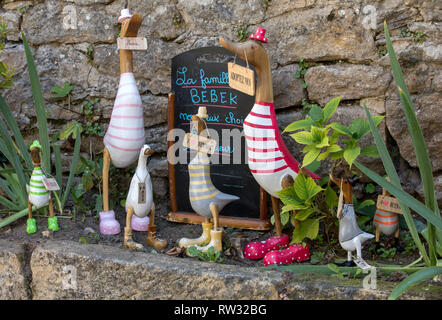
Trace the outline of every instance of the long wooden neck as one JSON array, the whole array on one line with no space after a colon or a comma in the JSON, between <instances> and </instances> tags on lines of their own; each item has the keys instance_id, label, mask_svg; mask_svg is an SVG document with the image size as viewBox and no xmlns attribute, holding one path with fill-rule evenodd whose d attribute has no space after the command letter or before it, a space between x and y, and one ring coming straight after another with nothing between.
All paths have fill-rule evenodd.
<instances>
[{"instance_id":1,"label":"long wooden neck","mask_svg":"<svg viewBox=\"0 0 442 320\"><path fill-rule=\"evenodd\" d=\"M257 101L270 103L274 103L273 92L273 86L272 77L269 60L265 59L259 66L254 66L258 77L257 82L256 92L255 99Z\"/></svg>"},{"instance_id":2,"label":"long wooden neck","mask_svg":"<svg viewBox=\"0 0 442 320\"><path fill-rule=\"evenodd\" d=\"M120 74L127 73L133 73L133 55L131 50L120 50Z\"/></svg>"}]
</instances>

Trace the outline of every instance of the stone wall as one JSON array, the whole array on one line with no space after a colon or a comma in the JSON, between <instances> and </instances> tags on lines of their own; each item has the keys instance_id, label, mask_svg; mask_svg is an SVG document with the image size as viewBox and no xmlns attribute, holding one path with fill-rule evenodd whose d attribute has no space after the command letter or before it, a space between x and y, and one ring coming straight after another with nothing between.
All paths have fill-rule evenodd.
<instances>
[{"instance_id":1,"label":"stone wall","mask_svg":"<svg viewBox=\"0 0 442 320\"><path fill-rule=\"evenodd\" d=\"M143 23L138 35L147 37L148 51L134 53L135 72L144 107L147 140L159 153L151 164L154 178L160 187L156 188L157 196L167 196L166 130L167 94L170 89L170 62L172 57L186 50L209 45L218 45L218 37L222 35L239 41L239 31L243 25L252 33L258 25L266 28L269 42L266 46L271 58L277 114L281 128L301 117L302 98L324 105L331 97L342 96L342 103L334 119L348 122L357 117L365 117L361 105L365 101L373 114L387 115L380 127L391 150L397 145L399 150L396 154L405 186L408 191L422 194L415 156L398 98L384 46L383 21L387 20L406 78L428 146L433 167L438 199L442 202L442 138L440 105L442 90L442 49L441 28L442 6L438 0L253 0L249 1L233 0L129 0L130 10L143 15ZM117 89L119 69L119 57L115 42L120 30L117 19L126 0L54 0L22 1L2 0L0 16L8 25L7 44L0 58L16 68L15 87L3 93L28 139L36 136L37 130L24 54L19 32L24 31L32 47L46 100L51 133L57 131L68 121L81 118L81 102L99 97L99 102L94 112L97 120L106 130ZM65 100L51 98L50 87L68 82L75 87L69 111ZM295 75L301 57L311 65L304 77L308 87L304 90ZM284 137L296 158L300 159L299 149L290 138ZM91 136L89 140L97 151L103 148L101 138ZM382 171L379 161L364 159L373 168ZM418 32L425 33L424 41L419 41ZM89 145L86 140L83 151L87 151Z\"/></svg>"}]
</instances>

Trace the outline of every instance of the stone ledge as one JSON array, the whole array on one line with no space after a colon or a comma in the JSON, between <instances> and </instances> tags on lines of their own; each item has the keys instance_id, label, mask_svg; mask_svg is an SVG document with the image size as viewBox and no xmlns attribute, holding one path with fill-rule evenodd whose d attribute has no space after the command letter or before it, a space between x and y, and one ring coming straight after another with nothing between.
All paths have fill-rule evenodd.
<instances>
[{"instance_id":1,"label":"stone ledge","mask_svg":"<svg viewBox=\"0 0 442 320\"><path fill-rule=\"evenodd\" d=\"M24 275L25 273L24 269L25 253L24 246L18 243L10 241L0 240L0 300L23 300L28 298L27 282Z\"/></svg>"},{"instance_id":2,"label":"stone ledge","mask_svg":"<svg viewBox=\"0 0 442 320\"><path fill-rule=\"evenodd\" d=\"M332 277L309 274L292 274L279 270L275 270L209 263L196 260L171 257L165 255L140 252L132 252L116 247L101 245L85 245L70 241L48 241L38 245L32 253L29 263L26 258L25 245L0 240L0 299L7 299L227 299L280 299L284 297L291 299L386 299L395 284L377 280L378 290L366 290L362 288L362 279L350 280L342 280ZM424 284L402 295L401 299L440 299L441 287ZM32 276L27 276L23 261L32 271Z\"/></svg>"}]
</instances>

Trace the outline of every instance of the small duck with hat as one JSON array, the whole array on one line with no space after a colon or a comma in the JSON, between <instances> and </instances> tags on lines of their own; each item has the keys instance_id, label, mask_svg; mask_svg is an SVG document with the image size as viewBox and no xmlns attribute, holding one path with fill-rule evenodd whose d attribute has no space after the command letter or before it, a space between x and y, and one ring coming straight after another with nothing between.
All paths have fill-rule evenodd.
<instances>
[{"instance_id":1,"label":"small duck with hat","mask_svg":"<svg viewBox=\"0 0 442 320\"><path fill-rule=\"evenodd\" d=\"M40 156L41 146L38 140L35 140L30 147L31 158L34 166L29 185L26 185L28 196L28 214L27 227L26 229L27 233L32 234L37 231L36 219L32 217L32 204L38 208L48 205L49 207L48 230L58 231L59 229L57 218L54 213L50 192L48 191L43 183L43 179L45 176L41 167L41 160Z\"/></svg>"},{"instance_id":2,"label":"small duck with hat","mask_svg":"<svg viewBox=\"0 0 442 320\"><path fill-rule=\"evenodd\" d=\"M202 235L195 239L182 238L179 242L179 247L184 248L188 248L195 245L198 250L205 252L212 246L216 252L222 252L222 229L219 228L219 213L225 206L231 202L240 199L236 196L223 193L216 188L212 182L210 176L210 160L207 153L198 150L195 156L188 165L189 177L189 199L193 210L198 214L205 218L205 222L202 223L203 231ZM207 126L204 120L208 117L206 107L199 107L198 114L192 115L191 130L191 134L199 136L207 136ZM210 217L213 217L213 225L210 221ZM189 256L189 251L186 252Z\"/></svg>"}]
</instances>

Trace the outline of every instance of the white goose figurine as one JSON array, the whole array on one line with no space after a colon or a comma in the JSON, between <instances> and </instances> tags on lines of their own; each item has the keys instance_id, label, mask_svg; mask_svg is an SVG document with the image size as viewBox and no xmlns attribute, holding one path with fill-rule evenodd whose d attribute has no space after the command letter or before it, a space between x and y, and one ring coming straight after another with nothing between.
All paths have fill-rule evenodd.
<instances>
[{"instance_id":1,"label":"white goose figurine","mask_svg":"<svg viewBox=\"0 0 442 320\"><path fill-rule=\"evenodd\" d=\"M358 258L362 259L362 244L368 240L374 238L374 235L365 232L360 229L357 223L353 205L351 182L347 179L336 179L330 173L330 180L340 187L344 198L344 204L341 212L338 207L337 216L339 220L339 241L342 248L347 251L348 255L347 261L343 264L346 266L353 266L355 265L352 258L352 252L356 250Z\"/></svg>"},{"instance_id":2,"label":"white goose figurine","mask_svg":"<svg viewBox=\"0 0 442 320\"><path fill-rule=\"evenodd\" d=\"M146 242L147 246L151 246L157 249L163 249L167 246L167 242L156 238L156 227L154 224L155 206L153 200L152 182L147 167L147 160L154 152L149 145L144 145L140 150L137 168L133 177L132 178L125 206L127 214L126 219L126 226L124 230L124 246L133 249L142 249L144 246L133 241L132 236L132 229L139 231L148 231ZM147 216L150 212L150 218Z\"/></svg>"}]
</instances>

